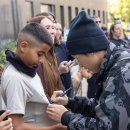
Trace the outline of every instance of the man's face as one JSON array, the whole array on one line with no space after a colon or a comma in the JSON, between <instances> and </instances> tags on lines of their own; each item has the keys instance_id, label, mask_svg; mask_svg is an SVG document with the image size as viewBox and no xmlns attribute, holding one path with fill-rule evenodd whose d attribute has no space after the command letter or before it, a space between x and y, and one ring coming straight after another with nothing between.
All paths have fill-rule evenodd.
<instances>
[{"instance_id":1,"label":"man's face","mask_svg":"<svg viewBox=\"0 0 130 130\"><path fill-rule=\"evenodd\" d=\"M34 46L31 46L26 42L25 41L21 43L20 46L21 52L21 56L20 56L22 60L24 63L25 64L31 68L36 68L38 65L43 55L47 55L45 54L49 51L50 47L50 46L44 43L42 44L38 44Z\"/></svg>"},{"instance_id":2,"label":"man's face","mask_svg":"<svg viewBox=\"0 0 130 130\"><path fill-rule=\"evenodd\" d=\"M102 59L104 56L104 51L100 51L100 52L93 53L83 54L73 55L73 57L77 59L79 61L80 65L81 66L85 68L86 70L87 68L89 72L93 73L93 74L98 72L99 71L102 60Z\"/></svg>"},{"instance_id":3,"label":"man's face","mask_svg":"<svg viewBox=\"0 0 130 130\"><path fill-rule=\"evenodd\" d=\"M100 28L102 27L102 23L100 18L99 17L95 17L97 18L94 18L94 20L96 23L96 25L97 23Z\"/></svg>"}]
</instances>

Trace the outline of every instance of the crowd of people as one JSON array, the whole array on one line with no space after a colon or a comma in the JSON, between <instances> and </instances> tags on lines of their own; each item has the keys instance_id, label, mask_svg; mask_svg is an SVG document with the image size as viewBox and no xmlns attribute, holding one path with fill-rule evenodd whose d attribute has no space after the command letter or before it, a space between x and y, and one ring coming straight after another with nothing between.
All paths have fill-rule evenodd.
<instances>
[{"instance_id":1,"label":"crowd of people","mask_svg":"<svg viewBox=\"0 0 130 130\"><path fill-rule=\"evenodd\" d=\"M95 16L91 17L85 11L81 11L71 22L67 38L67 41L63 41L63 29L61 23L58 22L53 14L49 12L40 13L28 20L25 26L21 30L18 35L16 48L15 52L8 50L5 52L8 63L1 70L1 79L0 88L2 100L5 104L4 109L6 110L0 114L0 130L76 130L130 130L130 118L129 111L130 105L129 101L130 95L130 66L129 62L130 56L130 41L124 33L122 25L120 21L115 21L110 28L110 33L108 33L107 29L103 27L100 17ZM67 95L61 96L65 91ZM0 109L4 108L0 105Z\"/></svg>"}]
</instances>

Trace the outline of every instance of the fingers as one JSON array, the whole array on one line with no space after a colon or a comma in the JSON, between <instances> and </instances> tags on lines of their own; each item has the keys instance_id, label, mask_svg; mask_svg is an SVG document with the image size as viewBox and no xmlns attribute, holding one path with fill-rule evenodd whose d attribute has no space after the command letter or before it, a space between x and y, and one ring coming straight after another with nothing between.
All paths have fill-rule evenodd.
<instances>
[{"instance_id":1,"label":"fingers","mask_svg":"<svg viewBox=\"0 0 130 130\"><path fill-rule=\"evenodd\" d=\"M59 102L58 101L58 96L64 92L61 90L57 91L54 91L52 97L51 95L51 100L55 103Z\"/></svg>"},{"instance_id":2,"label":"fingers","mask_svg":"<svg viewBox=\"0 0 130 130\"><path fill-rule=\"evenodd\" d=\"M61 90L57 91L54 91L52 96L51 97L52 99L57 97L64 92Z\"/></svg>"},{"instance_id":3,"label":"fingers","mask_svg":"<svg viewBox=\"0 0 130 130\"><path fill-rule=\"evenodd\" d=\"M90 79L92 77L93 73L94 72L88 71L90 70L83 68L85 67L81 67L80 70L82 77L87 78L85 79Z\"/></svg>"},{"instance_id":4,"label":"fingers","mask_svg":"<svg viewBox=\"0 0 130 130\"><path fill-rule=\"evenodd\" d=\"M68 61L63 61L59 64L66 66L68 63Z\"/></svg>"},{"instance_id":5,"label":"fingers","mask_svg":"<svg viewBox=\"0 0 130 130\"><path fill-rule=\"evenodd\" d=\"M10 110L6 110L0 117L0 121L3 121L5 117L9 115L10 114Z\"/></svg>"},{"instance_id":6,"label":"fingers","mask_svg":"<svg viewBox=\"0 0 130 130\"><path fill-rule=\"evenodd\" d=\"M74 64L74 61L69 60L71 61L67 62L69 61L65 61L61 62L62 67L66 68L68 70L69 68L69 71Z\"/></svg>"},{"instance_id":7,"label":"fingers","mask_svg":"<svg viewBox=\"0 0 130 130\"><path fill-rule=\"evenodd\" d=\"M52 96L51 97L51 101L55 104L63 105L67 105L68 103L68 98L65 94L62 98L60 95L63 94L63 91L59 90L61 91L54 91Z\"/></svg>"},{"instance_id":8,"label":"fingers","mask_svg":"<svg viewBox=\"0 0 130 130\"><path fill-rule=\"evenodd\" d=\"M13 130L12 123L12 119L10 117L8 120L2 121L0 123L0 128L3 130Z\"/></svg>"},{"instance_id":9,"label":"fingers","mask_svg":"<svg viewBox=\"0 0 130 130\"><path fill-rule=\"evenodd\" d=\"M7 130L12 130L13 129L12 125L13 124L9 122L8 119L6 122L5 120L3 123L4 127L5 125L4 129ZM7 124L7 121L8 121L8 122Z\"/></svg>"},{"instance_id":10,"label":"fingers","mask_svg":"<svg viewBox=\"0 0 130 130\"><path fill-rule=\"evenodd\" d=\"M49 117L54 120L58 122L60 122L61 118L61 117L65 111L68 111L64 106L60 105L53 104L49 104L47 108L47 111L46 111Z\"/></svg>"}]
</instances>

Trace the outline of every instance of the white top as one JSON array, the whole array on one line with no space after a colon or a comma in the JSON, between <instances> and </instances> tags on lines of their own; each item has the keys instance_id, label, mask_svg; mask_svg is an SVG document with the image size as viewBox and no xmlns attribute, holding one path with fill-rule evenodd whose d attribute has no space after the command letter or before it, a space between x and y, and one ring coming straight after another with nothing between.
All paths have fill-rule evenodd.
<instances>
[{"instance_id":1,"label":"white top","mask_svg":"<svg viewBox=\"0 0 130 130\"><path fill-rule=\"evenodd\" d=\"M6 105L7 105L7 108L11 110L11 114L23 114L24 116L24 121L27 123L42 125L51 125L56 123L53 121L47 116L46 111L47 106L49 102L46 96L40 79L37 73L33 78L21 72L20 72L16 69L10 64L5 68L5 69L2 75L1 84L2 91L2 95Z\"/></svg>"}]
</instances>

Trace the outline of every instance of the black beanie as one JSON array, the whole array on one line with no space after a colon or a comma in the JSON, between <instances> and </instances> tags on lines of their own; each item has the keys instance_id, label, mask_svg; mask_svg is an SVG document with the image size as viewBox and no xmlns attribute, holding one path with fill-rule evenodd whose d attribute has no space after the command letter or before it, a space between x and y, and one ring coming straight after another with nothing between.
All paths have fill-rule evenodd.
<instances>
[{"instance_id":1,"label":"black beanie","mask_svg":"<svg viewBox=\"0 0 130 130\"><path fill-rule=\"evenodd\" d=\"M93 20L85 11L81 11L71 22L70 26L70 30L68 35L66 45L68 49L70 54L73 55L87 53L91 53L103 50L106 50L109 44L109 42L104 33L100 28Z\"/></svg>"}]
</instances>

